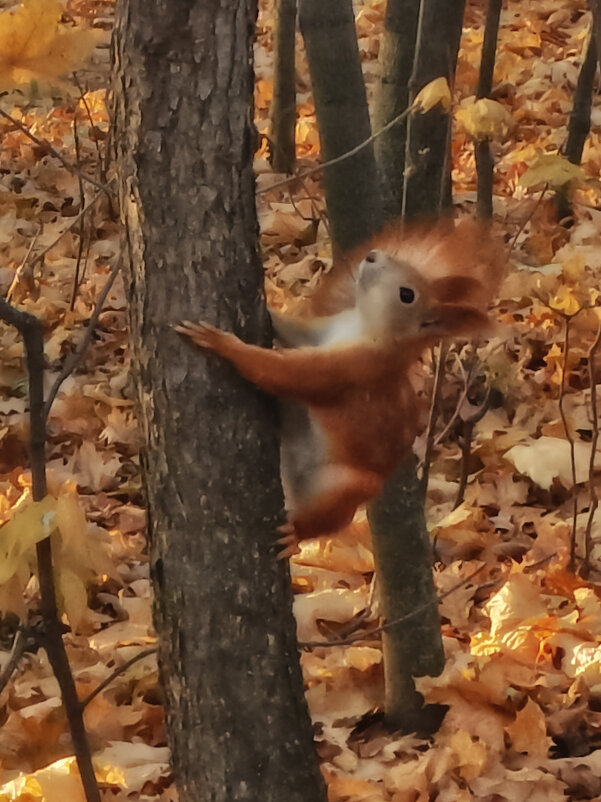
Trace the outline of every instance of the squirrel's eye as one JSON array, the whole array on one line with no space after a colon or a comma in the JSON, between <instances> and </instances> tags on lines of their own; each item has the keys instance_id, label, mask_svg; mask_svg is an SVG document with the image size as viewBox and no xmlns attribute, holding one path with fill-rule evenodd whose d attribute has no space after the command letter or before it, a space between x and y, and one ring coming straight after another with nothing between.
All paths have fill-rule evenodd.
<instances>
[{"instance_id":1,"label":"squirrel's eye","mask_svg":"<svg viewBox=\"0 0 601 802\"><path fill-rule=\"evenodd\" d=\"M415 298L415 294L414 290L408 287L400 287L399 293L401 302L405 304L410 304L414 302Z\"/></svg>"},{"instance_id":2,"label":"squirrel's eye","mask_svg":"<svg viewBox=\"0 0 601 802\"><path fill-rule=\"evenodd\" d=\"M366 262L372 264L376 262L377 260L377 251L373 251L369 252L365 259Z\"/></svg>"}]
</instances>

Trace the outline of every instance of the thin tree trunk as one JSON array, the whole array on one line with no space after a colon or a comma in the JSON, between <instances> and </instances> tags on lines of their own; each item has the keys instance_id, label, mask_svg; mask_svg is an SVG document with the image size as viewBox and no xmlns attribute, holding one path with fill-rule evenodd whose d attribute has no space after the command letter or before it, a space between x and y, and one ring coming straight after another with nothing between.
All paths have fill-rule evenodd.
<instances>
[{"instance_id":1,"label":"thin tree trunk","mask_svg":"<svg viewBox=\"0 0 601 802\"><path fill-rule=\"evenodd\" d=\"M273 97L270 109L271 131L270 162L274 171L292 173L295 160L296 91L295 82L295 60L296 0L277 0L275 11L274 40L274 84Z\"/></svg>"},{"instance_id":2,"label":"thin tree trunk","mask_svg":"<svg viewBox=\"0 0 601 802\"><path fill-rule=\"evenodd\" d=\"M579 74L576 89L574 95L573 108L569 118L568 136L565 148L566 157L572 164L580 164L584 147L590 128L593 89L597 70L597 50L595 37L591 35Z\"/></svg>"},{"instance_id":3,"label":"thin tree trunk","mask_svg":"<svg viewBox=\"0 0 601 802\"><path fill-rule=\"evenodd\" d=\"M145 0L119 0L114 40L116 140L135 369L140 395L140 414L147 445L144 462L150 519L151 572L155 594L154 617L159 640L161 675L166 694L167 730L181 802L248 800L310 802L326 800L316 761L297 655L288 572L275 558L274 537L282 509L275 406L224 363L187 345L170 328L181 319L206 319L237 331L248 341L269 344L254 202L251 40L256 10L252 0L183 0L177 3L149 3Z\"/></svg>"},{"instance_id":4,"label":"thin tree trunk","mask_svg":"<svg viewBox=\"0 0 601 802\"><path fill-rule=\"evenodd\" d=\"M429 730L429 723L424 715L423 698L415 689L413 676L439 675L444 666L444 660L436 595L432 577L432 555L424 514L424 495L417 481L415 456L411 455L404 461L395 474L386 484L382 495L369 506L368 515L373 534L378 590L385 620L391 622L408 615L418 608L420 613L384 631L383 638L385 684L385 717L390 726L406 732Z\"/></svg>"},{"instance_id":5,"label":"thin tree trunk","mask_svg":"<svg viewBox=\"0 0 601 802\"><path fill-rule=\"evenodd\" d=\"M308 58L321 143L322 159L329 160L345 153L368 138L371 132L365 87L360 62L352 4L351 0L299 0L299 18ZM339 254L361 243L382 226L382 211L373 145L370 144L355 155L324 171L324 187L334 249Z\"/></svg>"},{"instance_id":6,"label":"thin tree trunk","mask_svg":"<svg viewBox=\"0 0 601 802\"><path fill-rule=\"evenodd\" d=\"M491 96L500 16L502 5L502 0L489 0L484 33L480 71L476 99L486 98ZM477 215L482 219L492 219L493 207L492 199L493 193L494 161L491 153L489 139L475 141L475 154L477 177Z\"/></svg>"},{"instance_id":7,"label":"thin tree trunk","mask_svg":"<svg viewBox=\"0 0 601 802\"><path fill-rule=\"evenodd\" d=\"M425 217L434 218L444 209L448 209L452 200L450 170L450 137L451 115L435 108L425 114L415 113L410 115L408 123L403 209L406 218ZM416 49L413 71L410 84L411 101L423 87L436 78L445 77L452 87L460 41L465 0L421 0Z\"/></svg>"},{"instance_id":8,"label":"thin tree trunk","mask_svg":"<svg viewBox=\"0 0 601 802\"><path fill-rule=\"evenodd\" d=\"M407 108L409 101L409 83L413 67L420 0L388 0L386 9L385 26L381 39L379 56L380 78L374 113L374 127L377 132ZM405 119L375 140L375 153L378 165L385 212L389 218L400 217L402 210L407 123Z\"/></svg>"},{"instance_id":9,"label":"thin tree trunk","mask_svg":"<svg viewBox=\"0 0 601 802\"><path fill-rule=\"evenodd\" d=\"M590 130L592 101L595 79L597 71L597 42L592 31L580 70L568 125L568 134L565 149L565 156L573 164L580 164L585 143ZM557 192L555 197L558 219L563 220L571 217L572 211L570 200L565 189Z\"/></svg>"}]
</instances>

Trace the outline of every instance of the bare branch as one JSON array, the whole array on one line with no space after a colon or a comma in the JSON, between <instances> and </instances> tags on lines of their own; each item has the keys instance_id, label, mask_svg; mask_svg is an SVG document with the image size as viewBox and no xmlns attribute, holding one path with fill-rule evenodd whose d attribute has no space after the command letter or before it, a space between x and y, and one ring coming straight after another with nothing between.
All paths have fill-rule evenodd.
<instances>
[{"instance_id":1,"label":"bare branch","mask_svg":"<svg viewBox=\"0 0 601 802\"><path fill-rule=\"evenodd\" d=\"M115 192L107 186L91 178L77 168L69 162L54 148L45 140L39 138L33 134L20 122L0 108L0 116L8 120L19 130L41 148L59 160L64 167L71 173L78 176L83 180L110 196L115 195Z\"/></svg>"},{"instance_id":2,"label":"bare branch","mask_svg":"<svg viewBox=\"0 0 601 802\"><path fill-rule=\"evenodd\" d=\"M409 113L413 110L413 106L410 106L394 118L382 128L360 143L346 152L336 157L321 163L307 170L262 188L257 191L257 195L262 195L272 190L311 176L324 169L339 163L355 155L369 145L380 136L407 117Z\"/></svg>"},{"instance_id":3,"label":"bare branch","mask_svg":"<svg viewBox=\"0 0 601 802\"><path fill-rule=\"evenodd\" d=\"M120 675L124 673L137 662L150 655L154 654L158 651L158 647L154 646L142 650L117 668L107 677L81 702L82 708L84 708L99 694Z\"/></svg>"},{"instance_id":4,"label":"bare branch","mask_svg":"<svg viewBox=\"0 0 601 802\"><path fill-rule=\"evenodd\" d=\"M575 443L573 435L570 429L565 409L566 385L566 380L568 369L568 361L570 342L570 338L572 317L565 316L565 335L563 347L562 374L559 399L559 407L560 415L566 436L569 443L571 468L572 488L572 531L570 555L570 568L574 571L575 561L577 514L577 491L575 451Z\"/></svg>"}]
</instances>

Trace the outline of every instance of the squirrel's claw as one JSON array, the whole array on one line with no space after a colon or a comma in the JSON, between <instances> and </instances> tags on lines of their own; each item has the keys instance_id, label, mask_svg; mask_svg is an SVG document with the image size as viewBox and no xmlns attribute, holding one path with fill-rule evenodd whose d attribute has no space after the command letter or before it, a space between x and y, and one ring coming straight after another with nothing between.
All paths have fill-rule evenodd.
<instances>
[{"instance_id":1,"label":"squirrel's claw","mask_svg":"<svg viewBox=\"0 0 601 802\"><path fill-rule=\"evenodd\" d=\"M220 340L228 336L225 332L207 323L203 322L195 324L189 321L183 321L180 325L174 326L174 330L178 333L188 337L196 344L201 347L215 350Z\"/></svg>"},{"instance_id":2,"label":"squirrel's claw","mask_svg":"<svg viewBox=\"0 0 601 802\"><path fill-rule=\"evenodd\" d=\"M277 554L277 560L288 558L296 554L300 553L299 542L294 525L293 523L289 522L277 528L278 530L283 536L276 540L277 545L285 547Z\"/></svg>"}]
</instances>

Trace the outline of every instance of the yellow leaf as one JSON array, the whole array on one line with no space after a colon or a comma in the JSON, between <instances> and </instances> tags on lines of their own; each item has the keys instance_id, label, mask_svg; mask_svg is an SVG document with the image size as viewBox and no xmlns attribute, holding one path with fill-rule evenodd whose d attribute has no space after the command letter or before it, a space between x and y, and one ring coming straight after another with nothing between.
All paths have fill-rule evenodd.
<instances>
[{"instance_id":1,"label":"yellow leaf","mask_svg":"<svg viewBox=\"0 0 601 802\"><path fill-rule=\"evenodd\" d=\"M561 188L573 181L580 183L583 179L583 174L580 167L571 163L564 157L558 154L541 154L519 179L519 185L528 188L546 184L555 189Z\"/></svg>"},{"instance_id":2,"label":"yellow leaf","mask_svg":"<svg viewBox=\"0 0 601 802\"><path fill-rule=\"evenodd\" d=\"M572 288L562 285L558 290L555 296L550 298L549 302L549 306L556 311L564 313L566 315L571 316L580 311L581 305Z\"/></svg>"},{"instance_id":3,"label":"yellow leaf","mask_svg":"<svg viewBox=\"0 0 601 802\"><path fill-rule=\"evenodd\" d=\"M578 281L581 279L586 267L586 260L582 253L577 252L563 262L562 269L563 273L567 280L574 282Z\"/></svg>"},{"instance_id":4,"label":"yellow leaf","mask_svg":"<svg viewBox=\"0 0 601 802\"><path fill-rule=\"evenodd\" d=\"M427 112L439 104L443 111L449 111L452 104L452 98L449 86L446 78L441 77L432 81L420 90L415 99L412 106L413 110L423 113Z\"/></svg>"},{"instance_id":5,"label":"yellow leaf","mask_svg":"<svg viewBox=\"0 0 601 802\"><path fill-rule=\"evenodd\" d=\"M76 497L71 493L60 494L56 504L55 525L59 530L61 534L64 546L68 548L75 548L85 536L87 526L87 522L85 514L79 505Z\"/></svg>"},{"instance_id":6,"label":"yellow leaf","mask_svg":"<svg viewBox=\"0 0 601 802\"><path fill-rule=\"evenodd\" d=\"M475 101L470 105L457 111L456 120L472 138L480 141L490 139L505 140L515 125L513 119L506 107L496 101L486 98Z\"/></svg>"},{"instance_id":7,"label":"yellow leaf","mask_svg":"<svg viewBox=\"0 0 601 802\"><path fill-rule=\"evenodd\" d=\"M54 528L54 513L57 501L51 496L47 496L41 502L31 502L16 512L10 521L0 528L0 584L6 582L18 571L22 559L26 552L38 542L50 535Z\"/></svg>"},{"instance_id":8,"label":"yellow leaf","mask_svg":"<svg viewBox=\"0 0 601 802\"><path fill-rule=\"evenodd\" d=\"M59 0L23 0L17 11L0 13L0 90L36 81L48 84L80 67L94 48L97 38L97 32L70 28L60 24L63 8Z\"/></svg>"},{"instance_id":9,"label":"yellow leaf","mask_svg":"<svg viewBox=\"0 0 601 802\"><path fill-rule=\"evenodd\" d=\"M57 574L57 588L59 596L59 606L66 614L72 629L77 631L81 622L84 619L87 607L87 593L85 584L74 572L67 569L61 569Z\"/></svg>"}]
</instances>

